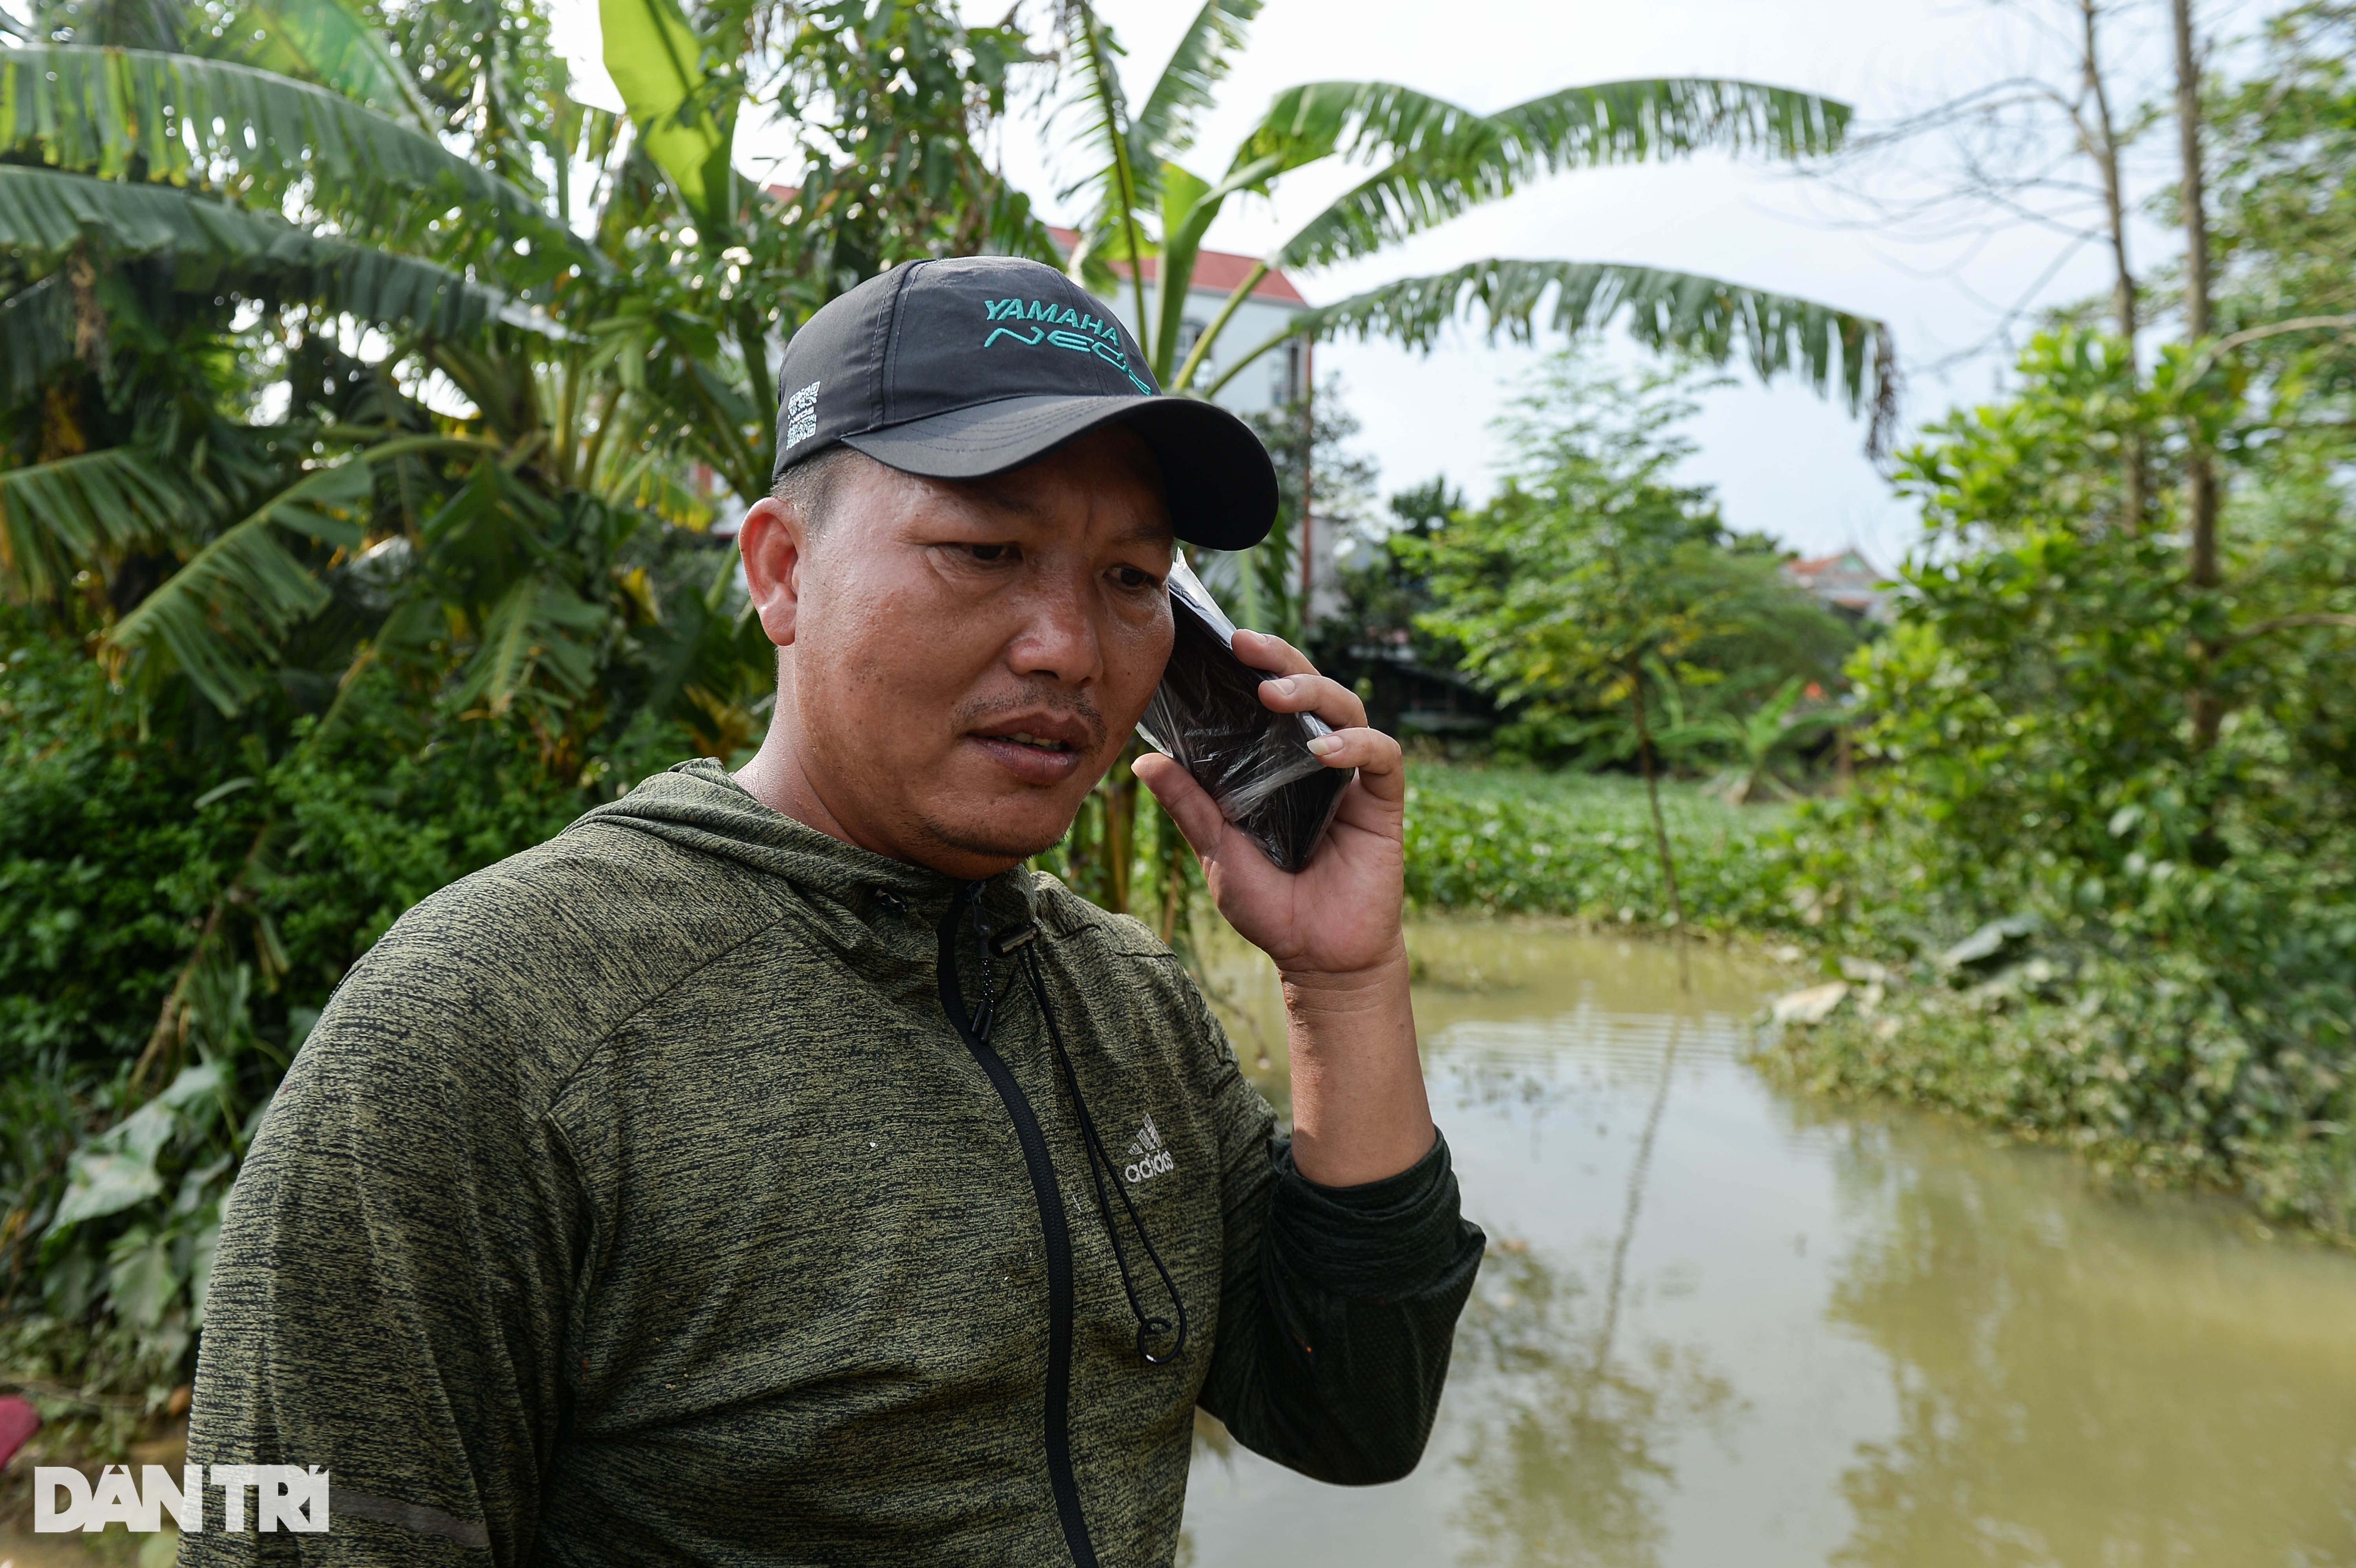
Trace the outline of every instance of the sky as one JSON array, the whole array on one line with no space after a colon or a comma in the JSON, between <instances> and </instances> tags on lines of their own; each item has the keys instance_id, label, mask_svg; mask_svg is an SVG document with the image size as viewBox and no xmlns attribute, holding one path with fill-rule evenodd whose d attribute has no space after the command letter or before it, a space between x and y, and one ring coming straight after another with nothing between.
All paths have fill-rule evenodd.
<instances>
[{"instance_id":1,"label":"sky","mask_svg":"<svg viewBox=\"0 0 2356 1568\"><path fill-rule=\"evenodd\" d=\"M2081 299L2107 289L2107 260L2099 251L1984 206L1943 212L1941 222L1892 227L1847 188L1788 167L1712 155L1681 164L1579 172L1546 179L1367 261L1292 276L1306 298L1323 304L1377 283L1492 256L1625 261L1699 272L1836 304L1891 325L1906 378L1904 421L1912 426L1995 394L2024 326L2005 325L2019 305ZM1276 91L1301 80L1394 80L1484 112L1570 84L1668 75L1737 77L1828 93L1858 107L1857 133L1869 134L1962 91L2022 73L2062 74L2050 34L2055 0L1269 0L1187 163L1214 176ZM1683 477L1715 486L1730 527L1770 533L1810 556L1854 546L1888 569L1915 545L1916 516L1864 453L1864 422L1794 381L1762 388L1738 364L1734 385L1708 394L1688 434L1698 447ZM1336 377L1386 494L1442 473L1476 500L1494 490L1506 455L1492 423L1542 350L1490 346L1477 330L1460 330L1427 357L1384 343L1319 345L1319 381ZM1325 165L1290 176L1269 200L1231 201L1206 241L1212 248L1259 254L1281 241L1363 172ZM1122 73L1133 98L1150 89L1195 5L1165 0L1100 0L1099 9L1129 52ZM1007 176L1055 219L1073 216L1052 198L1075 170L1055 155L1070 135L1034 113L1002 128L994 149ZM2164 5L2131 0L2111 40L2130 98L2165 90ZM619 107L597 57L594 0L558 0L555 41L574 63L578 96ZM1889 200L1943 187L1953 173L1935 137L1879 168L1869 189ZM747 120L738 137L739 168L765 176L787 148L785 133ZM2129 242L2139 272L2173 258L2173 236L2144 220ZM2174 174L2149 148L2132 168L2131 194L2147 194ZM2248 26L2241 0L2209 0L2201 14L2222 36ZM1640 352L1612 336L1605 355L1633 366ZM975 20L1002 16L1004 0L968 5Z\"/></svg>"}]
</instances>

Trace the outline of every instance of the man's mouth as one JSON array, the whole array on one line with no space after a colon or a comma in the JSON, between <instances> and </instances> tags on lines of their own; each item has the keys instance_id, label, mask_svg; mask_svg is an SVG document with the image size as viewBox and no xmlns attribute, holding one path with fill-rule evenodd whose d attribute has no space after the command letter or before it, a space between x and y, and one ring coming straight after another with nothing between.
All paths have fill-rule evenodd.
<instances>
[{"instance_id":1,"label":"man's mouth","mask_svg":"<svg viewBox=\"0 0 2356 1568\"><path fill-rule=\"evenodd\" d=\"M1033 785L1056 785L1072 776L1096 747L1098 731L1081 717L1036 713L1003 720L998 724L969 732L972 741L1018 778Z\"/></svg>"}]
</instances>

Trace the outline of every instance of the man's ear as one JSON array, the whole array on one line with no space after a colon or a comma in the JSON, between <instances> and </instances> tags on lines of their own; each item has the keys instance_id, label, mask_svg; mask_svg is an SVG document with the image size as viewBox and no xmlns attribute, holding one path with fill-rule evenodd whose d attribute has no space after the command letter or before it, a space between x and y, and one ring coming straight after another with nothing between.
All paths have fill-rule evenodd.
<instances>
[{"instance_id":1,"label":"man's ear","mask_svg":"<svg viewBox=\"0 0 2356 1568\"><path fill-rule=\"evenodd\" d=\"M797 509L774 498L766 497L753 504L737 534L750 598L769 641L782 648L795 641L802 570L807 558L808 532Z\"/></svg>"}]
</instances>

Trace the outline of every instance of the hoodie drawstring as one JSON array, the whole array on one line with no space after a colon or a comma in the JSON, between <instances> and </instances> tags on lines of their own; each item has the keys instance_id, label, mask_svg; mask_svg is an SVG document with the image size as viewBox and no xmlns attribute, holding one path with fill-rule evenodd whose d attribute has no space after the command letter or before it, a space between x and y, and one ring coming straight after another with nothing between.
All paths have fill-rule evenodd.
<instances>
[{"instance_id":1,"label":"hoodie drawstring","mask_svg":"<svg viewBox=\"0 0 2356 1568\"><path fill-rule=\"evenodd\" d=\"M983 1003L973 1022L974 1033L986 1040L998 1008L991 957L1015 954L1041 1014L1052 1049L1072 1098L1085 1148L1098 1211L1113 1250L1124 1294L1137 1326L1137 1347L1141 1359L1150 1365L1165 1365L1183 1356L1187 1336L1187 1318L1183 1298L1129 1192L1119 1179L1119 1168L1106 1148L1086 1103L1073 1063L1049 1003L1035 943L1040 928L1027 921L992 943L977 898L971 904L983 986ZM1176 1322L1150 1313L1140 1297L1107 1193L1108 1176L1143 1250L1171 1300ZM1161 1336L1172 1336L1172 1346L1164 1355L1153 1354L1152 1340Z\"/></svg>"}]
</instances>

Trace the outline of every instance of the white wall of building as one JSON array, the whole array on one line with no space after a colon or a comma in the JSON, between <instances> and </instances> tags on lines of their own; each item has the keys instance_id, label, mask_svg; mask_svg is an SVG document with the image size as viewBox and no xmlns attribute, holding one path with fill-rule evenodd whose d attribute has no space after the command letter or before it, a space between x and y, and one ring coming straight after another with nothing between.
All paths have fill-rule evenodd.
<instances>
[{"instance_id":1,"label":"white wall of building","mask_svg":"<svg viewBox=\"0 0 2356 1568\"><path fill-rule=\"evenodd\" d=\"M1297 345L1286 343L1243 368L1214 400L1241 416L1277 410L1298 394L1302 364ZM1239 305L1221 334L1207 365L1197 375L1195 386L1207 386L1246 354L1270 336L1282 331L1303 307L1290 303L1254 297ZM1226 292L1197 288L1189 292L1177 363L1192 347L1195 334L1207 328L1226 303ZM1125 286L1107 300L1117 317L1135 335L1133 293ZM1151 283L1147 293L1148 310L1161 308Z\"/></svg>"}]
</instances>

